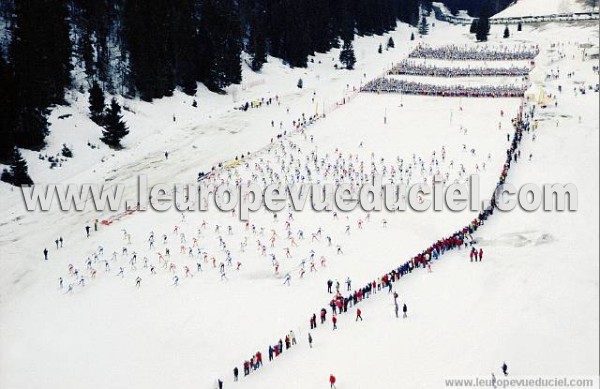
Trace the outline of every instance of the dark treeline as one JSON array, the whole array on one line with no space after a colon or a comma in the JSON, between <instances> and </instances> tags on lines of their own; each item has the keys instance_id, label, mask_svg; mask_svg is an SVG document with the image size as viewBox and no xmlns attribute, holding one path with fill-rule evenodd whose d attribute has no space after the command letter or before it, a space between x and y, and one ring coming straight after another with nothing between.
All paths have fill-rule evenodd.
<instances>
[{"instance_id":1,"label":"dark treeline","mask_svg":"<svg viewBox=\"0 0 600 389\"><path fill-rule=\"evenodd\" d=\"M195 95L198 81L217 93L227 86L241 81L242 61L247 61L254 71L259 71L269 55L280 58L291 67L306 67L310 55L344 45L348 47L356 34L361 35L382 34L395 28L397 20L416 26L420 19L420 5L429 6L430 2L423 0L3 0L0 15L7 28L2 34L0 57L0 129L1 133L0 162L10 163L14 157L14 146L35 150L43 148L48 130L47 114L50 107L64 103L65 91L74 86L86 91L97 82L102 92L140 98L146 101L171 95L178 87L186 94Z\"/></svg>"}]
</instances>

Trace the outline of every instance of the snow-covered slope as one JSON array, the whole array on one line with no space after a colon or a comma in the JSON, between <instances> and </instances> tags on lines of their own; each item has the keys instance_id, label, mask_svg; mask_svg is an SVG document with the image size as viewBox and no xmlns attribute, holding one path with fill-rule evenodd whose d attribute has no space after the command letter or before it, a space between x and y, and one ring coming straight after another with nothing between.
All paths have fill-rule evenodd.
<instances>
[{"instance_id":1,"label":"snow-covered slope","mask_svg":"<svg viewBox=\"0 0 600 389\"><path fill-rule=\"evenodd\" d=\"M585 0L517 0L516 2L494 16L492 18L518 17L531 16L543 16L564 13L571 13L598 10L597 5L595 8L587 4Z\"/></svg>"}]
</instances>

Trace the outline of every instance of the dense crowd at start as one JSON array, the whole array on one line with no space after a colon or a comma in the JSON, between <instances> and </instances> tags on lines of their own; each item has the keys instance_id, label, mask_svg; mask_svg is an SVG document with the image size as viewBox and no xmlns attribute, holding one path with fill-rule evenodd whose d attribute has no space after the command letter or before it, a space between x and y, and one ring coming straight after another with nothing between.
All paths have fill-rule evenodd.
<instances>
[{"instance_id":1,"label":"dense crowd at start","mask_svg":"<svg viewBox=\"0 0 600 389\"><path fill-rule=\"evenodd\" d=\"M361 88L361 92L392 93L398 93L410 95L436 96L451 97L523 97L525 92L529 87L526 85L487 85L475 86L453 85L438 85L402 80L386 78L379 78L369 82Z\"/></svg>"},{"instance_id":2,"label":"dense crowd at start","mask_svg":"<svg viewBox=\"0 0 600 389\"><path fill-rule=\"evenodd\" d=\"M526 66L494 67L496 68L486 67L454 67L430 65L423 63L403 61L394 66L388 73L388 75L407 75L422 76L450 78L457 77L501 77L505 76L512 77L519 77L528 76L530 69Z\"/></svg>"},{"instance_id":3,"label":"dense crowd at start","mask_svg":"<svg viewBox=\"0 0 600 389\"><path fill-rule=\"evenodd\" d=\"M539 46L531 47L500 47L496 48L490 47L481 47L450 45L434 47L419 44L409 55L409 58L437 59L448 60L465 60L488 61L519 60L531 60L539 54Z\"/></svg>"}]
</instances>

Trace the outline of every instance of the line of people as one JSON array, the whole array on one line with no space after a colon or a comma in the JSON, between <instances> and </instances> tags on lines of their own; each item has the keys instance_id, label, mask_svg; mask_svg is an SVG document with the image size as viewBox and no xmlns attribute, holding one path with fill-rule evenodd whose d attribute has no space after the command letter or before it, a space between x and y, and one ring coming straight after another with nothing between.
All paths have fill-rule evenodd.
<instances>
[{"instance_id":1,"label":"line of people","mask_svg":"<svg viewBox=\"0 0 600 389\"><path fill-rule=\"evenodd\" d=\"M539 53L539 46L525 46L511 47L503 46L499 47L483 46L469 46L449 45L433 47L428 45L420 44L409 54L409 58L437 59L446 60L465 60L488 61L519 60L533 60Z\"/></svg>"},{"instance_id":2,"label":"line of people","mask_svg":"<svg viewBox=\"0 0 600 389\"><path fill-rule=\"evenodd\" d=\"M255 100L248 101L237 107L235 108L237 109L244 112L248 110L249 109L259 108L263 106L263 105L268 106L274 103L280 104L278 95L276 95L274 99L272 97L266 98L255 99Z\"/></svg>"},{"instance_id":3,"label":"line of people","mask_svg":"<svg viewBox=\"0 0 600 389\"><path fill-rule=\"evenodd\" d=\"M502 76L515 77L519 77L528 76L530 69L525 66L495 67L461 67L439 66L405 60L395 65L388 73L388 75L407 75L424 76L449 78L458 77L498 77Z\"/></svg>"},{"instance_id":4,"label":"line of people","mask_svg":"<svg viewBox=\"0 0 600 389\"><path fill-rule=\"evenodd\" d=\"M528 88L528 84L518 85L484 85L476 86L452 85L438 85L388 78L379 78L369 82L361 88L361 92L373 92L378 93L382 92L389 93L399 93L409 95L456 97L490 97L494 98L503 97L523 97Z\"/></svg>"},{"instance_id":5,"label":"line of people","mask_svg":"<svg viewBox=\"0 0 600 389\"><path fill-rule=\"evenodd\" d=\"M279 356L286 350L288 350L292 347L297 344L297 341L294 333L291 329L290 332L273 344L268 347L268 357L269 363ZM251 374L251 372L258 370L263 364L262 352L258 351L248 359L243 362L243 375L247 376ZM239 368L235 365L233 372L234 382L238 381L240 377L239 372L240 374ZM309 333L309 342L312 347L312 338Z\"/></svg>"}]
</instances>

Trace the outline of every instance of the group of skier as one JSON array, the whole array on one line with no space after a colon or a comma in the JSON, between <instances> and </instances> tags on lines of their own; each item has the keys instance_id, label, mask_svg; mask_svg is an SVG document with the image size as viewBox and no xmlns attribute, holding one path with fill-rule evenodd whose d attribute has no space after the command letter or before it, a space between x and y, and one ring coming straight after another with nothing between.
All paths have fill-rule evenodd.
<instances>
[{"instance_id":1,"label":"group of skier","mask_svg":"<svg viewBox=\"0 0 600 389\"><path fill-rule=\"evenodd\" d=\"M539 53L539 46L527 46L523 45L518 47L500 46L502 47L465 45L463 46L455 45L435 46L431 46L424 44L420 44L409 54L409 58L436 59L457 61L455 60L492 61L516 61L533 60Z\"/></svg>"},{"instance_id":2,"label":"group of skier","mask_svg":"<svg viewBox=\"0 0 600 389\"><path fill-rule=\"evenodd\" d=\"M450 78L457 77L521 77L528 76L530 69L526 66L517 66L513 65L505 67L470 67L472 66L465 67L437 66L421 62L409 61L404 60L394 66L387 74L390 75L406 75Z\"/></svg>"},{"instance_id":3,"label":"group of skier","mask_svg":"<svg viewBox=\"0 0 600 389\"><path fill-rule=\"evenodd\" d=\"M271 97L265 98L264 97L246 102L244 103L235 109L237 109L242 111L246 111L249 109L259 108L263 106L263 105L268 106L269 106L274 103L280 104L278 95L275 95L275 98Z\"/></svg>"},{"instance_id":4,"label":"group of skier","mask_svg":"<svg viewBox=\"0 0 600 389\"><path fill-rule=\"evenodd\" d=\"M337 316L347 312L350 307L355 306L373 294L386 289L393 295L396 317L399 317L398 293L394 291L391 285L417 268L428 268L431 261L450 251L466 248L474 244L473 234L477 231L494 212L496 205L496 190L490 201L490 205L467 225L445 238L440 239L432 244L426 249L401 265L351 293L344 296L340 289L340 283L336 282L336 295L329 303L331 309L333 330L336 330L338 321ZM513 121L514 132L509 146L506 152L506 159L496 186L497 190L504 184L509 170L518 152L524 131L530 132L530 122L533 118L535 113L535 106L531 106L527 112L525 103L523 104L518 115ZM483 250L471 247L470 254L471 260L481 261L483 257ZM327 310L323 307L320 312L320 325L326 324L327 316ZM314 313L309 320L310 329L314 330L317 326L317 317ZM362 310L357 307L355 321L362 320ZM407 318L408 307L404 302L402 307L403 318ZM327 284L327 292L332 294L333 281L329 280ZM330 381L330 387L335 388L336 378L331 374ZM506 362L502 367L504 375L508 375ZM309 343L312 348L312 337L309 332Z\"/></svg>"},{"instance_id":5,"label":"group of skier","mask_svg":"<svg viewBox=\"0 0 600 389\"><path fill-rule=\"evenodd\" d=\"M371 154L371 162L359 160L358 154L345 156L338 148L332 154L319 152L314 148L303 151L301 145L286 137L287 133L283 133L262 156L253 161L248 158L242 160L239 169L221 168L207 179L213 182L242 182L242 177L266 184L281 181L292 183L309 182L334 176L339 183L350 182L357 186L368 181L376 173L380 173L391 182L410 182L413 173L426 174L428 159L415 156L406 162L398 157L393 164ZM492 198L490 207L484 210L468 225L449 236L435 242L414 257L363 286L352 291L351 282L347 279L345 292L337 281L335 297L328 304L331 310L333 328L337 330L338 316L371 296L384 290L393 295L396 317L399 316L398 294L393 291L393 285L416 268L430 268L431 262L447 252L472 245L474 241L472 235L494 212L496 198ZM196 262L196 273L203 271L202 264L212 264L212 268L219 269L222 281L225 277L226 267L234 266L240 269L241 262L237 260L235 265L230 247L234 229L231 225L221 233L221 226L215 223L214 235L218 238L219 248L212 254L200 246L199 239L206 239L207 223L203 222L190 242L185 233L176 226L173 233L180 246L180 255ZM257 236L257 251L260 256L268 256L266 247L269 242L272 248L286 249L291 258L290 249L297 246L296 241L304 240L303 229L292 230L293 217L290 211L284 225L285 240L290 244L286 247L277 244L280 238L276 230L272 229L265 242L265 228L251 222L243 223L245 237L240 239L240 251L244 253L248 236ZM515 161L523 131L529 131L529 118L533 117L534 110L521 114L513 123L515 129L497 187L504 184L509 169ZM291 331L269 347L267 352L269 362L296 344L295 334ZM169 238L166 233L162 237L164 251L156 252L158 262L168 273L174 273L178 267L172 259L167 243ZM100 247L85 262L91 278L96 275L95 263L104 263L106 272L110 271L109 261L103 257L104 249ZM259 351L241 365L244 377L263 365L262 355ZM332 246L332 235L319 227L311 236L311 244L320 242L328 247ZM307 260L311 271L316 271L314 264L316 253L312 249L297 267L298 274L304 275ZM137 271L138 254L124 246L120 256L127 259L132 270ZM300 131L316 120L319 116L303 116L292 124ZM434 152L429 162L429 175L433 174L445 157ZM84 278L78 269L71 265L69 272L82 287L85 283ZM143 259L143 269L154 275L156 267L146 255ZM471 259L482 261L483 251L471 247ZM155 250L155 235L152 231L147 241L150 249ZM278 274L279 264L274 253L271 261L274 273ZM314 313L310 319L310 330L317 328L317 317ZM320 312L321 325L326 323L327 310L323 308ZM194 276L188 266L183 266L186 279ZM362 311L357 306L355 321L363 320ZM124 239L129 246L132 239L131 235L124 230ZM356 221L359 230L369 215ZM402 303L403 318L407 318L407 305ZM234 367L234 380L238 381L240 370ZM135 287L141 287L141 276L135 278ZM330 381L331 387L335 387L336 378L331 374ZM114 251L110 261L116 261L119 255ZM86 236L90 236L91 226L85 226ZM57 248L64 243L61 236L56 243ZM120 267L119 276L124 276L125 267ZM328 285L328 292L332 293L333 280ZM312 348L312 335L308 333L309 344ZM48 250L44 248L44 257L48 260ZM179 277L175 274L174 285L178 283ZM97 220L93 227L97 231ZM345 232L350 233L349 224ZM61 289L64 281L60 277ZM337 252L342 250L338 245Z\"/></svg>"},{"instance_id":6,"label":"group of skier","mask_svg":"<svg viewBox=\"0 0 600 389\"><path fill-rule=\"evenodd\" d=\"M451 85L447 85L433 84L382 77L371 81L362 87L361 91L365 92L384 93L400 93L406 95L435 96L450 97L483 97L490 98L523 97L525 92L529 87L525 77L522 84L486 85L469 86L457 84Z\"/></svg>"}]
</instances>

